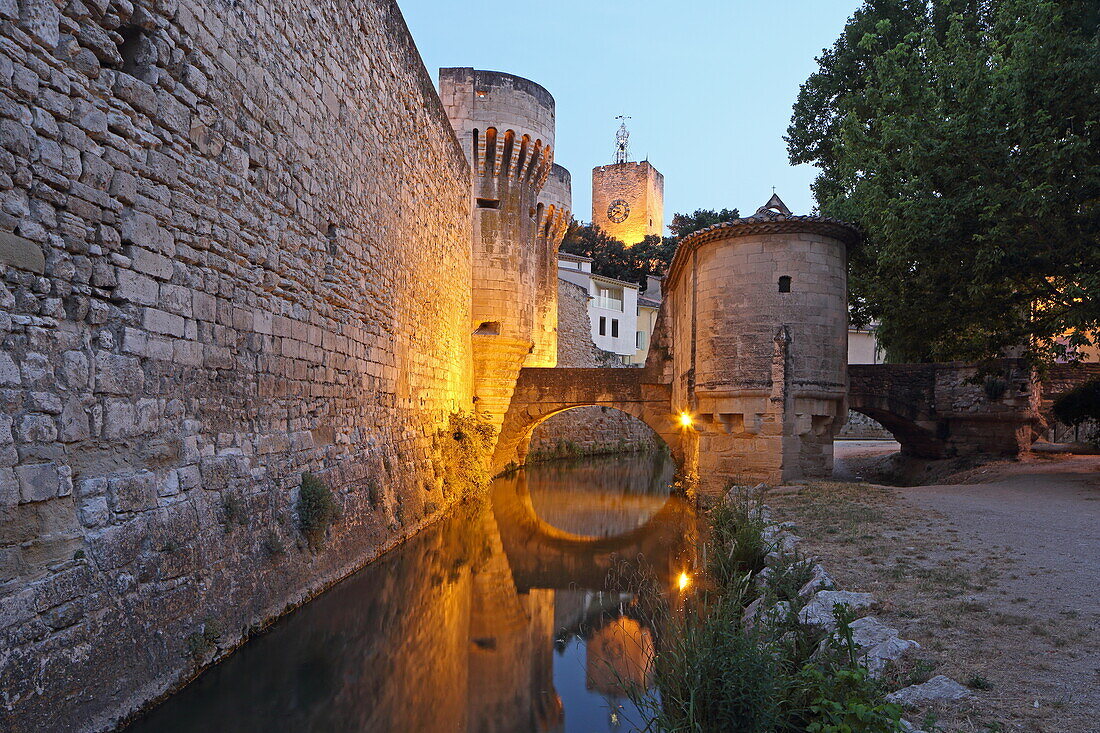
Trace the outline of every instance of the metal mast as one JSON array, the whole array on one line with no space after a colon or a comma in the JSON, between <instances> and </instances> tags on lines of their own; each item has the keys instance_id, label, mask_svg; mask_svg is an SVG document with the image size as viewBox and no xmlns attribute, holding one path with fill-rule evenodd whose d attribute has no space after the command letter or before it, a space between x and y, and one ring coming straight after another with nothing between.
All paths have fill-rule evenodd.
<instances>
[{"instance_id":1,"label":"metal mast","mask_svg":"<svg viewBox=\"0 0 1100 733\"><path fill-rule=\"evenodd\" d=\"M628 149L629 143L629 133L626 127L625 121L631 118L627 116L620 115L615 118L622 121L622 122L616 134L616 148L613 160L613 163L618 164L629 162L629 153Z\"/></svg>"}]
</instances>

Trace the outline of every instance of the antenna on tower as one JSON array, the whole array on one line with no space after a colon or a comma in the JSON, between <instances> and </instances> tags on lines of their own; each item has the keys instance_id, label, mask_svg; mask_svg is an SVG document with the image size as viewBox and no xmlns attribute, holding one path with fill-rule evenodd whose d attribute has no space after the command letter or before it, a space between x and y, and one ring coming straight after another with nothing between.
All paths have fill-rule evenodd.
<instances>
[{"instance_id":1,"label":"antenna on tower","mask_svg":"<svg viewBox=\"0 0 1100 733\"><path fill-rule=\"evenodd\" d=\"M629 133L626 127L626 120L632 119L628 116L620 115L615 118L622 121L620 126L616 134L616 146L613 163L618 164L629 162Z\"/></svg>"}]
</instances>

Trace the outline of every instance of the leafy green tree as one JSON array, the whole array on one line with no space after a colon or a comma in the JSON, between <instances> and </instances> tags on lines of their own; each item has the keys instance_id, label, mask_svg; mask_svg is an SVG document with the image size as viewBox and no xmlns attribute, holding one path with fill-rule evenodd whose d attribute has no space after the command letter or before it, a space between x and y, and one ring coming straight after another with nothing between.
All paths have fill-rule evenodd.
<instances>
[{"instance_id":1,"label":"leafy green tree","mask_svg":"<svg viewBox=\"0 0 1100 733\"><path fill-rule=\"evenodd\" d=\"M680 239L688 234L720 222L730 221L739 217L738 209L723 209L719 211L699 209L691 214L675 214L669 229L676 235L672 237L648 235L640 242L629 247L609 235L594 223L582 223L572 220L561 244L560 251L593 258L593 272L600 275L638 284L644 288L649 275L663 275L671 263Z\"/></svg>"},{"instance_id":2,"label":"leafy green tree","mask_svg":"<svg viewBox=\"0 0 1100 733\"><path fill-rule=\"evenodd\" d=\"M675 213L669 228L673 235L673 239L678 240L689 234L712 225L733 220L739 218L738 209L723 209L719 211L704 209L698 209L690 214Z\"/></svg>"},{"instance_id":3,"label":"leafy green tree","mask_svg":"<svg viewBox=\"0 0 1100 733\"><path fill-rule=\"evenodd\" d=\"M894 360L983 359L1023 348L1027 355L1046 360L1091 341L1100 324L1100 5L1093 0L870 0L852 17L840 39L819 58L819 70L803 84L786 138L791 162L819 165L814 191L821 213L858 222L867 234L864 246L852 254L851 283L854 321L880 320L879 337Z\"/></svg>"},{"instance_id":4,"label":"leafy green tree","mask_svg":"<svg viewBox=\"0 0 1100 733\"><path fill-rule=\"evenodd\" d=\"M593 272L604 276L638 284L644 287L648 275L659 275L665 272L675 252L676 243L672 239L649 235L641 242L629 247L606 233L598 225L591 223L580 223L573 219L569 226L560 248L564 252L593 258Z\"/></svg>"}]
</instances>

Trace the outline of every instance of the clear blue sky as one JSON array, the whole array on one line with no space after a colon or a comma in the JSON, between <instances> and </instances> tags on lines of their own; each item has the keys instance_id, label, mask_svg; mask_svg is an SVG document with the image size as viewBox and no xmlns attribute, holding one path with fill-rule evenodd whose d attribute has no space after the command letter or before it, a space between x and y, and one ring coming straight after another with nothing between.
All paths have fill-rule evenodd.
<instances>
[{"instance_id":1,"label":"clear blue sky","mask_svg":"<svg viewBox=\"0 0 1100 733\"><path fill-rule=\"evenodd\" d=\"M704 208L738 207L747 216L771 196L772 185L795 213L810 213L814 203L809 186L816 172L810 166L789 166L783 139L800 84L816 69L815 57L838 37L848 16L861 4L859 0L556 0L516 3L440 0L398 0L427 68L436 81L439 66L468 66L517 74L543 85L555 96L557 117L555 160L572 172L574 216L584 222L591 218L591 167L611 163L617 114L630 115L632 160L647 158L665 175L665 218L668 223L674 213Z\"/></svg>"}]
</instances>

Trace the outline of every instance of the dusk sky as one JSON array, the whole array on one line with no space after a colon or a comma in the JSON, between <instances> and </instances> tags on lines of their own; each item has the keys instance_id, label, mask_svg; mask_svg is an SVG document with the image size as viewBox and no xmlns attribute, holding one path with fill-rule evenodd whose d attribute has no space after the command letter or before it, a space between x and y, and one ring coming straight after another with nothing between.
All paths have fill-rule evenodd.
<instances>
[{"instance_id":1,"label":"dusk sky","mask_svg":"<svg viewBox=\"0 0 1100 733\"><path fill-rule=\"evenodd\" d=\"M632 160L648 159L665 177L665 223L676 213L703 208L738 207L743 215L750 214L776 190L795 213L810 213L814 204L809 186L816 172L811 166L790 167L783 139L800 84L816 69L815 57L838 37L848 16L861 4L858 0L786 0L782 2L636 0L629 2L590 0L503 4L478 1L398 0L433 80L441 66L468 66L511 73L531 79L547 88L556 99L557 124L555 160L572 172L574 216L584 222L591 218L591 167L611 163L618 114L628 114Z\"/></svg>"}]
</instances>

